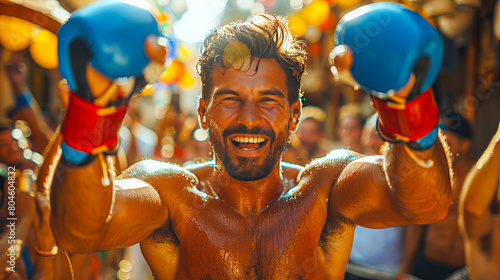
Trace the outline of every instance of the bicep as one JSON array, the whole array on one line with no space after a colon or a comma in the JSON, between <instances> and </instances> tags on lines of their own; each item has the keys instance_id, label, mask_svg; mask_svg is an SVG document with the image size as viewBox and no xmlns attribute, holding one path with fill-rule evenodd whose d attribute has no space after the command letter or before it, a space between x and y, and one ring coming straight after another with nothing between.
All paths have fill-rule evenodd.
<instances>
[{"instance_id":1,"label":"bicep","mask_svg":"<svg viewBox=\"0 0 500 280\"><path fill-rule=\"evenodd\" d=\"M134 178L115 180L113 199L110 212L107 221L106 237L99 247L100 250L130 246L141 241L152 233L156 229L160 227L168 221L168 206L166 201L152 185L142 180Z\"/></svg>"},{"instance_id":2,"label":"bicep","mask_svg":"<svg viewBox=\"0 0 500 280\"><path fill-rule=\"evenodd\" d=\"M334 209L339 212L348 219L359 225L370 228L382 228L408 224L408 222L401 214L391 197L392 195L391 188L387 182L385 173L382 165L383 157L377 156L366 157L360 158L348 164L343 170L332 189L330 204L330 208Z\"/></svg>"}]
</instances>

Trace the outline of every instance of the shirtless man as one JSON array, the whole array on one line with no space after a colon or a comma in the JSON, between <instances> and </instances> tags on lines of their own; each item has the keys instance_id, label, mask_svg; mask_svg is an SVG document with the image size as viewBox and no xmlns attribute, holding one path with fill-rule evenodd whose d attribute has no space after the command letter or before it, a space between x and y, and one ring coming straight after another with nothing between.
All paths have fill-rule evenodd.
<instances>
[{"instance_id":1,"label":"shirtless man","mask_svg":"<svg viewBox=\"0 0 500 280\"><path fill-rule=\"evenodd\" d=\"M500 210L499 182L500 162L500 124L498 129L481 157L467 175L462 192L460 200L460 208L459 223L461 227L464 240L466 261L469 271L470 279L475 280L496 279L500 279L500 220L499 216Z\"/></svg>"},{"instance_id":2,"label":"shirtless man","mask_svg":"<svg viewBox=\"0 0 500 280\"><path fill-rule=\"evenodd\" d=\"M201 127L208 130L214 151L214 161L182 168L172 164L149 160L138 162L114 179L113 170L105 167L114 161L110 152L118 143L105 144L105 138L94 147L80 146L64 133L68 126L87 125L84 118L77 119L69 110L84 110L73 106L80 104L94 105L87 101L71 99L63 130L62 159L55 176L52 194L52 225L58 244L68 251L93 251L124 247L139 243L156 279L342 279L348 259L355 225L380 228L413 223L430 223L445 218L451 201L450 177L448 162L441 140L433 138L427 146L421 139L437 136L436 123L419 137L408 136L412 143L391 143L386 156L366 157L348 150L337 150L303 168L280 162L282 152L291 134L297 129L301 112L299 95L305 56L302 46L293 39L283 19L266 13L244 23L234 23L216 29L206 39L199 65L203 88L198 110ZM404 83L394 87L398 89L410 81L400 94L407 97L409 88L423 92L410 70ZM409 17L390 14L396 26ZM81 84L71 87L79 96L84 90ZM397 138L388 127L383 127L386 137ZM397 12L417 14L397 5ZM400 107L413 107L416 103L412 100ZM126 46L142 45L142 41L133 41ZM386 5L374 5L373 10L383 9ZM430 103L428 110L438 109ZM373 15L365 12L361 17ZM343 54L338 52L340 62ZM412 120L421 118L416 114Z\"/></svg>"}]
</instances>

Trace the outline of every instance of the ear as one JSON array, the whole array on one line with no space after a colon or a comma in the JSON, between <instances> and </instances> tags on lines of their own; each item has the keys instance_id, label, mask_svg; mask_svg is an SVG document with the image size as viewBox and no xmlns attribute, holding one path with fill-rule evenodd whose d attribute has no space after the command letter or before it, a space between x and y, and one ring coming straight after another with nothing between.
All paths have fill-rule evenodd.
<instances>
[{"instance_id":1,"label":"ear","mask_svg":"<svg viewBox=\"0 0 500 280\"><path fill-rule=\"evenodd\" d=\"M208 126L207 117L204 100L200 97L198 100L198 109L197 107L198 118L200 125L200 126L203 130L208 131Z\"/></svg>"},{"instance_id":2,"label":"ear","mask_svg":"<svg viewBox=\"0 0 500 280\"><path fill-rule=\"evenodd\" d=\"M302 105L300 99L296 101L291 105L291 111L289 128L290 132L295 133L298 128L302 112Z\"/></svg>"}]
</instances>

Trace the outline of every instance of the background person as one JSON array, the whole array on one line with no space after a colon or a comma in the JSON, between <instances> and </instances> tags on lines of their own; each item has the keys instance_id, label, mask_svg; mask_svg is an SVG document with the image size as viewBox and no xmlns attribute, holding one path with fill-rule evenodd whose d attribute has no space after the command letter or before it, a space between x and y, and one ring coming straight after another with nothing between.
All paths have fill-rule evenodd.
<instances>
[{"instance_id":1,"label":"background person","mask_svg":"<svg viewBox=\"0 0 500 280\"><path fill-rule=\"evenodd\" d=\"M499 279L500 273L498 262L500 255L500 250L499 243L500 239L499 208L500 203L499 186L500 162L500 125L492 138L488 146L480 158L473 166L466 178L460 198L459 209L459 224L463 236L465 249L465 258L469 273L470 279L474 280L479 279Z\"/></svg>"}]
</instances>

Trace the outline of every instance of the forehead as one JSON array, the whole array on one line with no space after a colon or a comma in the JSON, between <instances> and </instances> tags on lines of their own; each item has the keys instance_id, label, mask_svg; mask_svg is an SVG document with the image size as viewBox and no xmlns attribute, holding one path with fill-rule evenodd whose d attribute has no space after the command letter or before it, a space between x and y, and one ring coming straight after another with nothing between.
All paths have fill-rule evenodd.
<instances>
[{"instance_id":1,"label":"forehead","mask_svg":"<svg viewBox=\"0 0 500 280\"><path fill-rule=\"evenodd\" d=\"M218 68L213 68L212 73L213 86L209 96L213 98L213 93L221 89L230 90L241 94L250 93L256 93L271 90L277 90L282 92L288 98L287 78L285 73L278 62L274 59L270 58L254 58L250 66L248 67L244 67L238 70L233 68L224 69Z\"/></svg>"},{"instance_id":2,"label":"forehead","mask_svg":"<svg viewBox=\"0 0 500 280\"><path fill-rule=\"evenodd\" d=\"M340 119L341 124L346 125L361 125L361 120L358 118L352 115L347 115Z\"/></svg>"}]
</instances>

